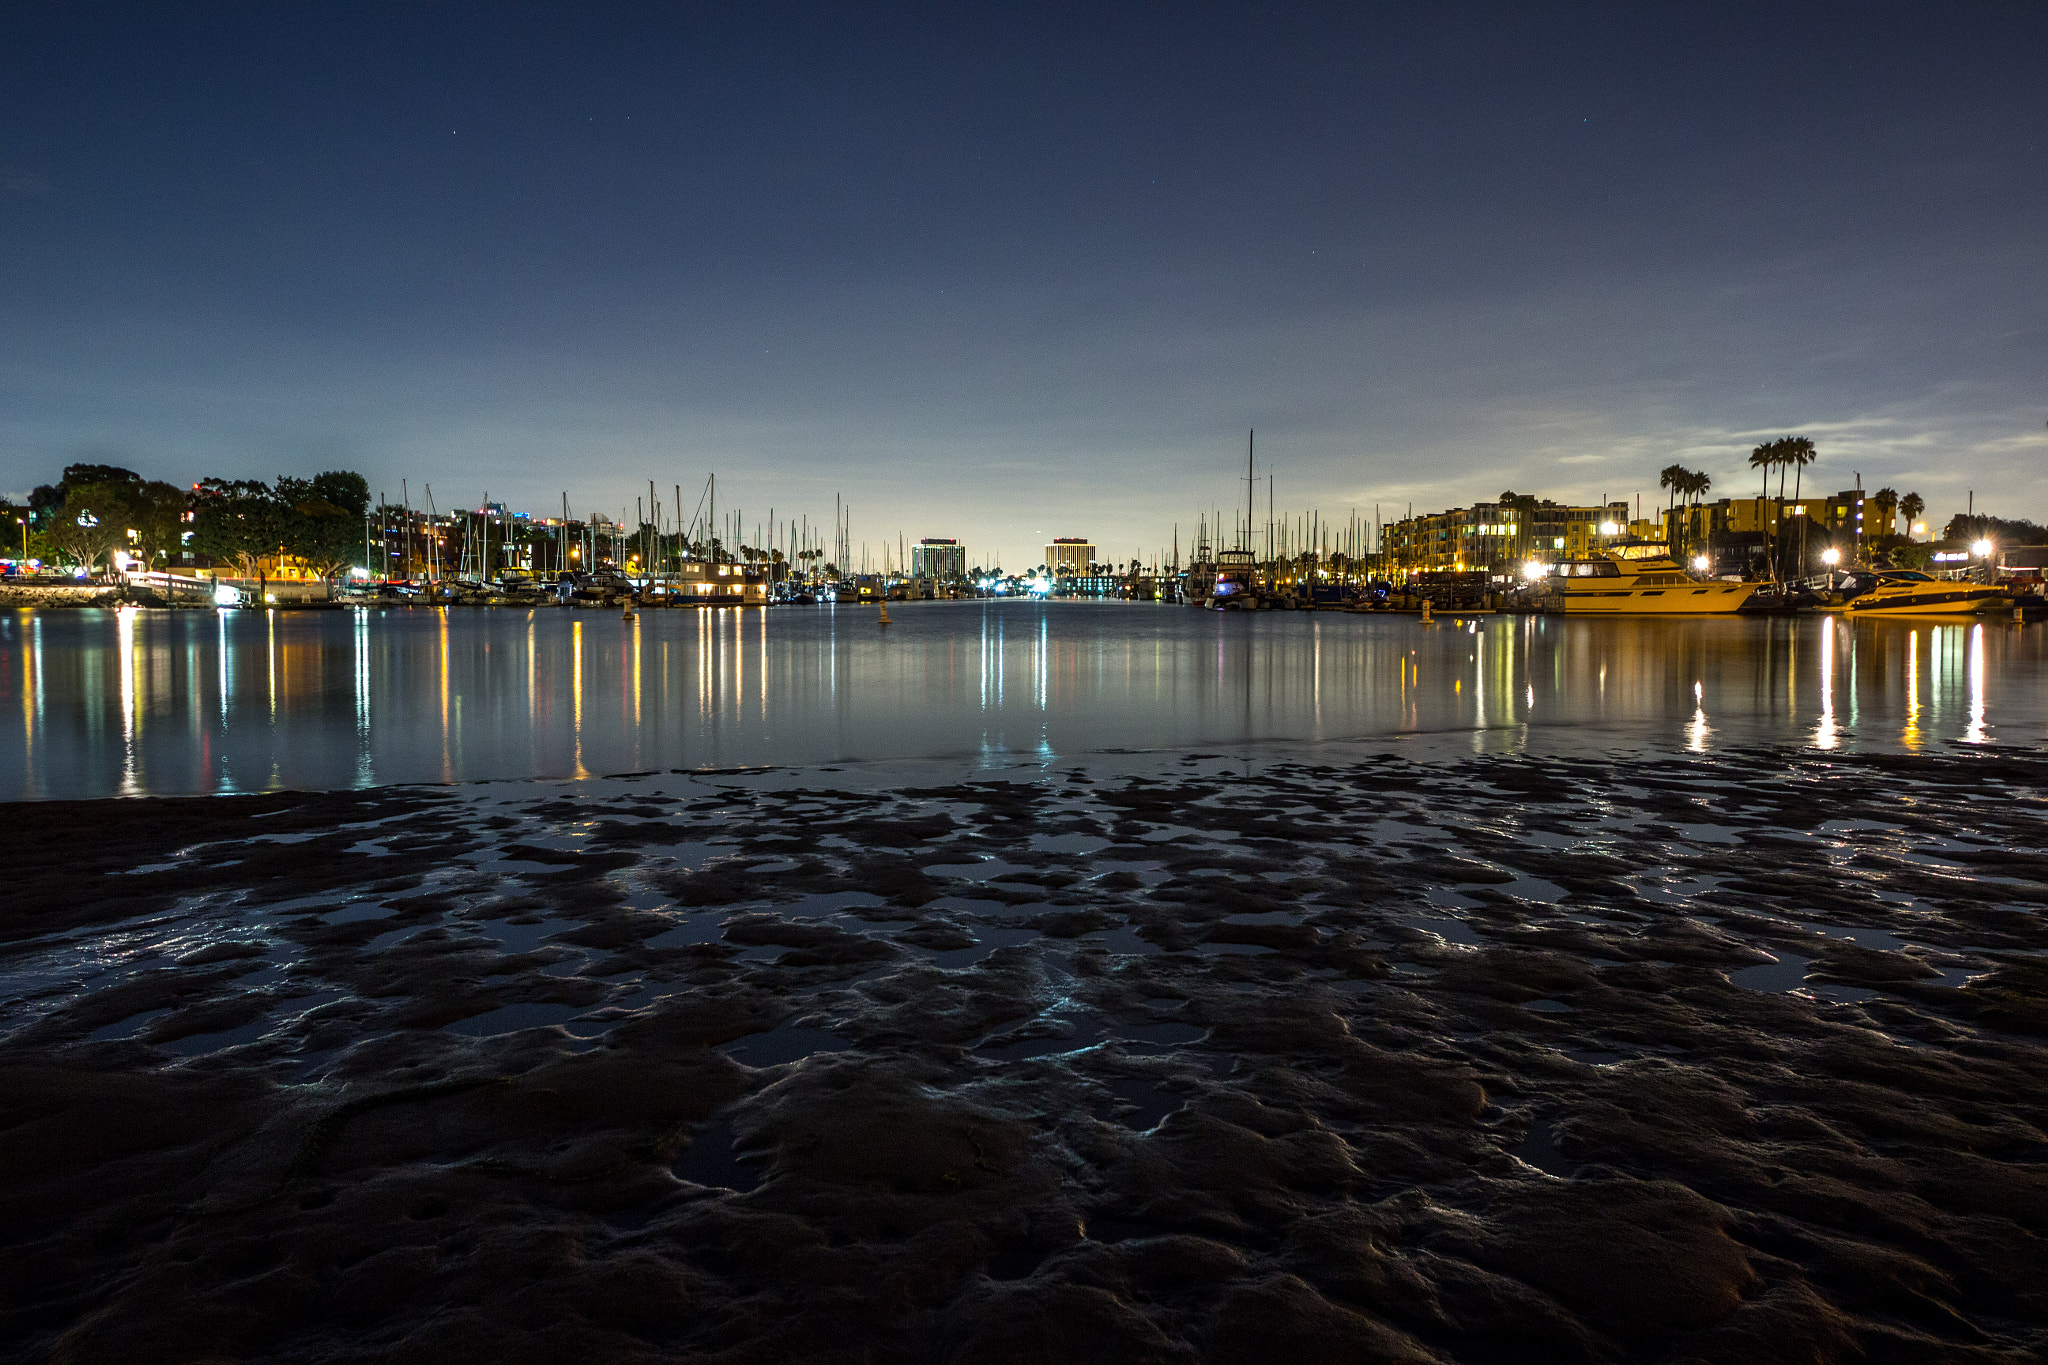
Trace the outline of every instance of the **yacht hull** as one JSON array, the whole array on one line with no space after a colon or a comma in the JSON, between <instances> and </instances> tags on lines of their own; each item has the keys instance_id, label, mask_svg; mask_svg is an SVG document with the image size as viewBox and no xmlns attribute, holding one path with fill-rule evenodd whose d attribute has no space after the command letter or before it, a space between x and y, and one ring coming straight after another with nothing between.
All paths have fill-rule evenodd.
<instances>
[{"instance_id":1,"label":"yacht hull","mask_svg":"<svg viewBox=\"0 0 2048 1365\"><path fill-rule=\"evenodd\" d=\"M1572 587L1561 591L1553 590L1546 599L1545 611L1569 615L1641 615L1674 616L1720 615L1737 613L1756 593L1758 584L1695 583L1668 587L1592 586L1599 580L1591 580L1585 588Z\"/></svg>"},{"instance_id":2,"label":"yacht hull","mask_svg":"<svg viewBox=\"0 0 2048 1365\"><path fill-rule=\"evenodd\" d=\"M1879 594L1851 599L1844 608L1845 614L1860 618L1907 616L1953 616L1976 615L1988 608L1994 609L2006 595L1999 589L1985 586L1953 587L1943 585L1940 591Z\"/></svg>"}]
</instances>

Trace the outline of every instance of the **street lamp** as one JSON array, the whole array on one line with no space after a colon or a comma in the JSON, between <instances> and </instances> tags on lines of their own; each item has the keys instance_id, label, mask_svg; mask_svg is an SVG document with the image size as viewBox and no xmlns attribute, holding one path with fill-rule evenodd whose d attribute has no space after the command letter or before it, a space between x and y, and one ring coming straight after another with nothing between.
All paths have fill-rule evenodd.
<instances>
[{"instance_id":1,"label":"street lamp","mask_svg":"<svg viewBox=\"0 0 2048 1365\"><path fill-rule=\"evenodd\" d=\"M1972 554L1980 558L1987 558L1993 553L1994 547L1993 542L1988 539L1980 539L1972 543L1970 548Z\"/></svg>"},{"instance_id":2,"label":"street lamp","mask_svg":"<svg viewBox=\"0 0 2048 1365\"><path fill-rule=\"evenodd\" d=\"M1840 551L1832 546L1822 552L1821 557L1822 562L1831 568L1837 565L1840 561Z\"/></svg>"}]
</instances>

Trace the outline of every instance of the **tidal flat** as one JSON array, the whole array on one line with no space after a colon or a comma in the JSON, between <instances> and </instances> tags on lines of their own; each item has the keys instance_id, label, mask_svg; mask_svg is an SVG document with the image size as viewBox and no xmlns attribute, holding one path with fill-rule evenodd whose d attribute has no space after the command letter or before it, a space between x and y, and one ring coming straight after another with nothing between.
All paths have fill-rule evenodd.
<instances>
[{"instance_id":1,"label":"tidal flat","mask_svg":"<svg viewBox=\"0 0 2048 1365\"><path fill-rule=\"evenodd\" d=\"M1139 772L1070 768L864 789L826 769L16 805L0 935L0 1353L24 1360L417 1361L2033 1361L2048 1351L2047 755L2014 747L1900 756L1762 746L1659 757L1374 756L1336 766L1187 755Z\"/></svg>"}]
</instances>

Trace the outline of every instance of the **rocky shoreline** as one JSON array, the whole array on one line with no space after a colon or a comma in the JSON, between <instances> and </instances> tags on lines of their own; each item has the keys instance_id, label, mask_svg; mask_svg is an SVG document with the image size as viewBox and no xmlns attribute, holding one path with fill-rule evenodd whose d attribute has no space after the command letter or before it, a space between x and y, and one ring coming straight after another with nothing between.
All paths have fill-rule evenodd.
<instances>
[{"instance_id":1,"label":"rocky shoreline","mask_svg":"<svg viewBox=\"0 0 2048 1365\"><path fill-rule=\"evenodd\" d=\"M596 781L8 807L19 854L1 917L1 1340L10 1358L313 1361L2014 1361L2048 1350L2048 947L2047 760L2035 752L1833 757L1763 750L1677 758L1243 765L1194 754L1141 778L1072 771L860 792L815 774L648 774Z\"/></svg>"}]
</instances>

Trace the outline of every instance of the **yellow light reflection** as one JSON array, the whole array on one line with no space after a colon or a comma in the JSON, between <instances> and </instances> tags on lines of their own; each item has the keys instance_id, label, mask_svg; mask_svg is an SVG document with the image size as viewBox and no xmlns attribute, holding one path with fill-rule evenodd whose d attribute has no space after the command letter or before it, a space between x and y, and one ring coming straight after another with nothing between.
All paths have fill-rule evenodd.
<instances>
[{"instance_id":1,"label":"yellow light reflection","mask_svg":"<svg viewBox=\"0 0 2048 1365\"><path fill-rule=\"evenodd\" d=\"M1836 619L1829 615L1822 622L1820 689L1822 713L1814 737L1814 746L1823 749L1832 749L1840 742L1836 723L1833 693Z\"/></svg>"},{"instance_id":2,"label":"yellow light reflection","mask_svg":"<svg viewBox=\"0 0 2048 1365\"><path fill-rule=\"evenodd\" d=\"M1901 741L1909 748L1916 749L1920 747L1921 737L1919 727L1919 671L1918 632L1916 628L1908 633L1907 666L1907 699L1905 723Z\"/></svg>"},{"instance_id":3,"label":"yellow light reflection","mask_svg":"<svg viewBox=\"0 0 2048 1365\"><path fill-rule=\"evenodd\" d=\"M572 731L574 751L575 777L584 778L590 776L584 764L582 738L583 696L583 622L579 619L572 623Z\"/></svg>"}]
</instances>

